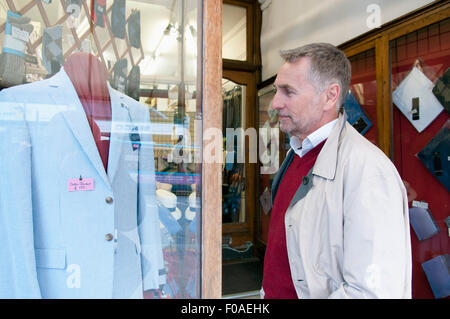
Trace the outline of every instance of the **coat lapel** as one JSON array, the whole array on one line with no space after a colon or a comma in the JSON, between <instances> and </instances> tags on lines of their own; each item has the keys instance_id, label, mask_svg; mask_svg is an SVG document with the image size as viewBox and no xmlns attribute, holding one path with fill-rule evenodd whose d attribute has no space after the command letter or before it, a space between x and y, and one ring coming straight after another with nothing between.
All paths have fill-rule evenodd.
<instances>
[{"instance_id":1,"label":"coat lapel","mask_svg":"<svg viewBox=\"0 0 450 319\"><path fill-rule=\"evenodd\" d=\"M110 95L112 112L112 119L109 154L108 161L108 171L109 181L113 182L118 168L121 155L124 144L129 144L131 143L129 135L130 134L132 114L125 102L124 97L120 95L108 85Z\"/></svg>"},{"instance_id":2,"label":"coat lapel","mask_svg":"<svg viewBox=\"0 0 450 319\"><path fill-rule=\"evenodd\" d=\"M313 186L313 179L312 168L307 175L308 176L303 177L301 185L300 185L292 199L289 205L289 207L293 206L294 205L299 201L305 197L308 192Z\"/></svg>"},{"instance_id":3,"label":"coat lapel","mask_svg":"<svg viewBox=\"0 0 450 319\"><path fill-rule=\"evenodd\" d=\"M85 153L101 177L109 187L110 183L103 165L88 122L82 105L76 91L63 68L57 74L48 80L49 89L50 95L57 105L64 105L68 108L62 112L62 114L68 126L71 130L74 136L78 142L81 148Z\"/></svg>"}]
</instances>

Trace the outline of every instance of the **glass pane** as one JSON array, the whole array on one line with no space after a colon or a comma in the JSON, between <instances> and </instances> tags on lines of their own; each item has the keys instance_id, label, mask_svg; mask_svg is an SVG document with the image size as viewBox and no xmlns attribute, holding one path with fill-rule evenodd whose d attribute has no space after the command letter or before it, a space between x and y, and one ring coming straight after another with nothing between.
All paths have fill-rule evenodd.
<instances>
[{"instance_id":1,"label":"glass pane","mask_svg":"<svg viewBox=\"0 0 450 319\"><path fill-rule=\"evenodd\" d=\"M202 113L197 82L197 31L199 26L197 0L96 1L74 0L32 1L0 1L0 42L2 49L0 60L0 227L0 298L200 298L201 164L201 147Z\"/></svg>"},{"instance_id":2,"label":"glass pane","mask_svg":"<svg viewBox=\"0 0 450 319\"><path fill-rule=\"evenodd\" d=\"M222 42L223 48L223 58L243 61L247 60L247 9L239 6L224 4L223 7L223 38Z\"/></svg>"},{"instance_id":3,"label":"glass pane","mask_svg":"<svg viewBox=\"0 0 450 319\"><path fill-rule=\"evenodd\" d=\"M223 126L224 148L223 189L222 205L223 223L245 223L247 218L246 209L246 179L245 152L245 134L244 136L245 121L246 86L237 84L230 80L223 79Z\"/></svg>"},{"instance_id":4,"label":"glass pane","mask_svg":"<svg viewBox=\"0 0 450 319\"><path fill-rule=\"evenodd\" d=\"M390 52L392 64L391 72L393 96L393 138L394 162L407 188L410 211L412 255L413 260L412 279L412 298L435 298L446 297L439 294L439 285L446 283L443 279L434 280L439 273L440 266L446 269L442 261L450 250L450 243L447 230L449 225L448 216L450 199L449 168L449 113L443 110L450 108L448 97L448 79L450 75L450 18L390 41Z\"/></svg>"},{"instance_id":5,"label":"glass pane","mask_svg":"<svg viewBox=\"0 0 450 319\"><path fill-rule=\"evenodd\" d=\"M259 121L259 136L260 140L259 147L260 159L262 166L260 170L258 190L259 208L259 218L258 222L259 230L258 237L262 242L267 243L270 220L270 216L272 206L271 189L272 182L279 168L281 162L284 158L284 143L289 143L288 135L279 130L279 123L278 112L272 109L272 101L275 95L275 90L271 84L258 91ZM280 155L280 148L282 153Z\"/></svg>"},{"instance_id":6,"label":"glass pane","mask_svg":"<svg viewBox=\"0 0 450 319\"><path fill-rule=\"evenodd\" d=\"M375 48L351 57L349 59L351 63L352 71L352 76L349 90L344 105L348 118L349 123L351 124L370 141L376 145L378 140L377 117L377 107L376 93L377 95L376 85Z\"/></svg>"}]
</instances>

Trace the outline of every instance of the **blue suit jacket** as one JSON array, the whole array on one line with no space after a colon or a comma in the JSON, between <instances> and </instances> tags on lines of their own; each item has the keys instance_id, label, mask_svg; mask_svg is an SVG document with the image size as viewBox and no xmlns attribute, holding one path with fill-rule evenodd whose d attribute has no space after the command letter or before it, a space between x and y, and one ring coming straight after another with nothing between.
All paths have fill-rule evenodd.
<instances>
[{"instance_id":1,"label":"blue suit jacket","mask_svg":"<svg viewBox=\"0 0 450 319\"><path fill-rule=\"evenodd\" d=\"M144 290L158 288L165 280L161 271L164 267L155 190L155 180L152 141L149 127L150 121L148 109L134 100L109 87L112 113L110 148L107 174L104 168L83 109L73 85L63 69L48 80L6 89L0 92L0 298L141 298ZM91 191L68 192L68 180L81 177L94 179L95 189ZM142 147L133 150L130 134L137 127ZM106 240L107 233L115 236L113 240ZM107 196L113 198L112 203L106 201Z\"/></svg>"}]
</instances>

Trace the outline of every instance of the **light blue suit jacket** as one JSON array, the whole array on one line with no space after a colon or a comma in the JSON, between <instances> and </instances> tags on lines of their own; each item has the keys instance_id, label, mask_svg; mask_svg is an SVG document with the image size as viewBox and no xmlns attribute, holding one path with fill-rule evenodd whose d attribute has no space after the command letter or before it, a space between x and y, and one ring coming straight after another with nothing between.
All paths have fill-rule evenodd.
<instances>
[{"instance_id":1,"label":"light blue suit jacket","mask_svg":"<svg viewBox=\"0 0 450 319\"><path fill-rule=\"evenodd\" d=\"M158 288L165 280L163 273L164 265L161 246L160 227L156 202L154 164L149 112L146 107L108 86L111 100L112 116L110 147L107 174L104 168L83 109L77 94L66 72L62 70L50 79L6 89L0 92L0 298L141 298L144 290ZM68 192L68 180L81 177L85 179L93 177L95 190L91 191ZM137 127L141 143L140 149L133 150L129 132ZM112 234L115 238L106 241L107 234ZM112 196L112 203L105 200Z\"/></svg>"}]
</instances>

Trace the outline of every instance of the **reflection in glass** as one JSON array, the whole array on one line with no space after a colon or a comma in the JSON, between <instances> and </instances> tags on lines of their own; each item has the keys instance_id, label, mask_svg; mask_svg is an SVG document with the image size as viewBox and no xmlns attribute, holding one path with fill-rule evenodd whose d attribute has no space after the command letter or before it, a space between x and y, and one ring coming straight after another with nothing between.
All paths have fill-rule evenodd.
<instances>
[{"instance_id":1,"label":"reflection in glass","mask_svg":"<svg viewBox=\"0 0 450 319\"><path fill-rule=\"evenodd\" d=\"M246 46L247 40L247 9L236 5L224 4L223 7L223 37L222 43L223 47L222 52L224 59L230 59L243 61L247 60L247 50Z\"/></svg>"},{"instance_id":2,"label":"reflection in glass","mask_svg":"<svg viewBox=\"0 0 450 319\"><path fill-rule=\"evenodd\" d=\"M0 240L3 244L0 250L0 298L200 298L200 224L201 164L194 162L201 150L195 142L201 129L201 109L197 99L197 0L112 1L56 0L50 1L10 1L0 0L0 42L3 46L0 58L0 167Z\"/></svg>"},{"instance_id":3,"label":"reflection in glass","mask_svg":"<svg viewBox=\"0 0 450 319\"><path fill-rule=\"evenodd\" d=\"M245 138L244 134L245 126L245 114L246 86L237 84L232 81L223 79L223 123L224 145L223 191L222 207L223 217L223 223L246 223L246 186L245 149Z\"/></svg>"}]
</instances>

